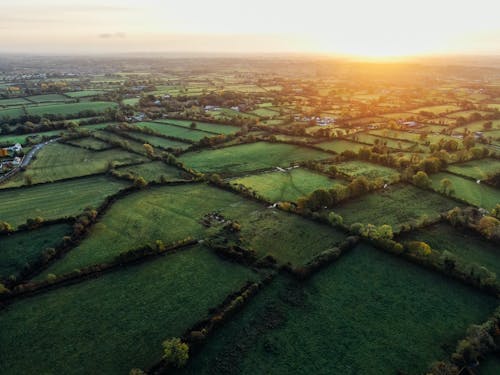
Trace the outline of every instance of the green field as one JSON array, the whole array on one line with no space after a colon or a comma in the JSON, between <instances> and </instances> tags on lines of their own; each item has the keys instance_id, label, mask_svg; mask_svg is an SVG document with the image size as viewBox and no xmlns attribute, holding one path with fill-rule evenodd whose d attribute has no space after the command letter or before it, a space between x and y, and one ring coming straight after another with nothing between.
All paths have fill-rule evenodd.
<instances>
[{"instance_id":1,"label":"green field","mask_svg":"<svg viewBox=\"0 0 500 375\"><path fill-rule=\"evenodd\" d=\"M391 168L367 162L361 161L349 161L336 164L333 164L337 169L340 172L352 178L355 178L360 176L364 176L371 180L375 179L380 178L387 182L391 182L397 180L399 177L399 173L395 170Z\"/></svg>"},{"instance_id":2,"label":"green field","mask_svg":"<svg viewBox=\"0 0 500 375\"><path fill-rule=\"evenodd\" d=\"M278 166L283 167L287 167L291 164L305 160L327 159L331 155L316 150L289 144L273 144L262 142L255 142L257 143L246 144L213 150L201 151L187 153L178 158L189 167L204 173L211 173L232 174L272 168Z\"/></svg>"},{"instance_id":3,"label":"green field","mask_svg":"<svg viewBox=\"0 0 500 375\"><path fill-rule=\"evenodd\" d=\"M128 267L85 282L51 291L16 302L0 313L0 333L2 374L127 374L134 367L146 368L160 358L162 341L173 336L179 336L196 322L208 316L208 309L221 303L228 294L241 288L247 280L256 280L259 276L236 264L222 261L205 248L195 247L145 263Z\"/></svg>"},{"instance_id":4,"label":"green field","mask_svg":"<svg viewBox=\"0 0 500 375\"><path fill-rule=\"evenodd\" d=\"M113 142L120 142L125 145L129 149L138 154L146 155L146 151L144 147L144 142L140 141L136 141L120 135L110 131L102 130L96 130L92 135L96 138L103 141L113 144Z\"/></svg>"},{"instance_id":5,"label":"green field","mask_svg":"<svg viewBox=\"0 0 500 375\"><path fill-rule=\"evenodd\" d=\"M447 167L448 171L469 177L477 180L481 180L486 179L493 174L500 173L500 160L494 159L482 159L480 160L473 160L468 162L456 164L452 164Z\"/></svg>"},{"instance_id":6,"label":"green field","mask_svg":"<svg viewBox=\"0 0 500 375\"><path fill-rule=\"evenodd\" d=\"M101 90L81 90L83 91L70 92L66 92L65 95L70 97L73 98L79 98L95 96L105 93L105 91Z\"/></svg>"},{"instance_id":7,"label":"green field","mask_svg":"<svg viewBox=\"0 0 500 375\"><path fill-rule=\"evenodd\" d=\"M436 106L431 106L419 108L410 111L410 112L418 114L422 111L431 112L435 115L442 115L451 112L459 111L460 109L461 108L455 105L438 105Z\"/></svg>"},{"instance_id":8,"label":"green field","mask_svg":"<svg viewBox=\"0 0 500 375\"><path fill-rule=\"evenodd\" d=\"M404 223L413 223L425 217L429 218L433 218L438 216L440 212L446 211L461 205L456 202L441 196L439 194L419 189L411 185L397 185L359 197L342 204L333 210L342 216L345 223L349 225L358 222L365 224L371 223L375 225L390 224L396 231Z\"/></svg>"},{"instance_id":9,"label":"green field","mask_svg":"<svg viewBox=\"0 0 500 375\"><path fill-rule=\"evenodd\" d=\"M106 172L111 162L116 165L123 165L146 161L146 158L120 149L114 149L97 152L90 151L82 148L58 143L53 143L42 148L38 153L35 160L31 162L25 171L17 174L5 183L0 185L0 189L21 186L26 184L26 176L30 176L33 184L45 182L57 181L57 180Z\"/></svg>"},{"instance_id":10,"label":"green field","mask_svg":"<svg viewBox=\"0 0 500 375\"><path fill-rule=\"evenodd\" d=\"M347 150L357 152L362 148L368 146L363 144L352 142L344 140L334 140L336 141L331 141L319 143L318 142L315 146L319 147L326 150L333 151L337 153L341 153Z\"/></svg>"},{"instance_id":11,"label":"green field","mask_svg":"<svg viewBox=\"0 0 500 375\"><path fill-rule=\"evenodd\" d=\"M31 133L19 135L10 135L0 136L0 145L12 145L16 143L20 143L21 145L25 145L28 143L28 139L32 139L32 143L37 143L42 142L42 137L54 137L59 136L64 132L63 128L62 130L57 130L35 133Z\"/></svg>"},{"instance_id":12,"label":"green field","mask_svg":"<svg viewBox=\"0 0 500 375\"><path fill-rule=\"evenodd\" d=\"M465 330L470 324L483 322L497 305L498 300L481 294L466 286L378 251L366 245L360 245L327 269L317 274L304 285L279 277L252 300L246 308L212 336L201 352L192 358L185 369L176 373L189 374L395 374L399 371L406 374L422 374L433 361L445 358L454 350L457 340L463 337Z\"/></svg>"},{"instance_id":13,"label":"green field","mask_svg":"<svg viewBox=\"0 0 500 375\"><path fill-rule=\"evenodd\" d=\"M97 207L106 196L112 194L129 185L127 182L111 179L104 176L96 176L61 182L45 184L31 187L11 189L0 191L0 200L2 203L2 209L0 213L0 221L5 221L16 227L21 224L25 223L28 218L41 217L47 219L54 219L76 215L83 211L87 206Z\"/></svg>"},{"instance_id":14,"label":"green field","mask_svg":"<svg viewBox=\"0 0 500 375\"><path fill-rule=\"evenodd\" d=\"M15 106L28 105L31 103L30 102L23 98L11 98L9 99L0 99L0 107L8 107Z\"/></svg>"},{"instance_id":15,"label":"green field","mask_svg":"<svg viewBox=\"0 0 500 375\"><path fill-rule=\"evenodd\" d=\"M493 354L480 363L479 373L477 374L482 375L498 375L500 372L500 356L497 354Z\"/></svg>"},{"instance_id":16,"label":"green field","mask_svg":"<svg viewBox=\"0 0 500 375\"><path fill-rule=\"evenodd\" d=\"M185 127L189 128L193 122L196 124L196 129L199 130L216 133L223 134L232 134L237 132L241 129L239 127L227 125L210 123L202 122L198 121L184 120L168 119L163 120L159 120L156 122L171 124Z\"/></svg>"},{"instance_id":17,"label":"green field","mask_svg":"<svg viewBox=\"0 0 500 375\"><path fill-rule=\"evenodd\" d=\"M62 242L63 236L71 233L71 226L67 224L54 224L31 231L23 231L7 236L0 236L0 280L13 275L18 278L20 272L28 265L38 260L44 250L55 246Z\"/></svg>"},{"instance_id":18,"label":"green field","mask_svg":"<svg viewBox=\"0 0 500 375\"><path fill-rule=\"evenodd\" d=\"M460 229L456 229L448 224L437 224L421 230L414 231L404 234L398 238L398 242L411 241L423 241L429 244L431 248L439 252L448 251L460 258L467 263L476 263L487 268L493 272L500 276L500 252L495 244L486 240L474 233Z\"/></svg>"},{"instance_id":19,"label":"green field","mask_svg":"<svg viewBox=\"0 0 500 375\"><path fill-rule=\"evenodd\" d=\"M356 141L367 143L371 145L385 145L390 148L393 148L401 150L406 150L416 145L415 143L407 141L398 141L387 138L381 137L366 133L359 133L354 135L350 136L350 138Z\"/></svg>"},{"instance_id":20,"label":"green field","mask_svg":"<svg viewBox=\"0 0 500 375\"><path fill-rule=\"evenodd\" d=\"M176 181L188 179L190 178L190 175L179 169L168 165L161 161L154 161L130 166L126 166L117 168L117 172L125 174L129 173L137 177L142 177L148 181L154 181L159 182L163 176L163 178L169 181Z\"/></svg>"},{"instance_id":21,"label":"green field","mask_svg":"<svg viewBox=\"0 0 500 375\"><path fill-rule=\"evenodd\" d=\"M27 97L26 99L33 102L40 103L62 102L66 102L72 100L67 97L63 95L57 94L47 94L43 95L36 95Z\"/></svg>"},{"instance_id":22,"label":"green field","mask_svg":"<svg viewBox=\"0 0 500 375\"><path fill-rule=\"evenodd\" d=\"M494 208L496 204L500 203L500 190L494 188L484 184L478 184L474 181L451 174L449 173L443 172L429 176L432 182L432 187L439 192L440 188L440 181L445 178L451 181L453 190L456 192L453 195L473 205L488 209Z\"/></svg>"},{"instance_id":23,"label":"green field","mask_svg":"<svg viewBox=\"0 0 500 375\"><path fill-rule=\"evenodd\" d=\"M67 141L68 144L96 151L101 151L113 148L113 146L108 143L105 142L91 137L83 137L85 138L80 138Z\"/></svg>"},{"instance_id":24,"label":"green field","mask_svg":"<svg viewBox=\"0 0 500 375\"><path fill-rule=\"evenodd\" d=\"M300 168L286 171L286 172L277 171L247 176L231 180L231 184L236 185L241 184L257 192L265 198L275 202L280 201L288 201L295 202L298 198L308 195L314 191L321 188L328 189L338 184L342 184L342 180L337 180L331 179L326 176L304 169Z\"/></svg>"},{"instance_id":25,"label":"green field","mask_svg":"<svg viewBox=\"0 0 500 375\"><path fill-rule=\"evenodd\" d=\"M201 140L202 138L214 136L215 134L210 133L199 130L194 130L180 126L176 126L154 122L140 122L133 125L140 127L146 127L160 134L194 142Z\"/></svg>"},{"instance_id":26,"label":"green field","mask_svg":"<svg viewBox=\"0 0 500 375\"><path fill-rule=\"evenodd\" d=\"M153 146L169 150L183 150L191 146L190 144L165 138L152 135L135 132L127 132L128 135L137 140L143 143L147 143Z\"/></svg>"},{"instance_id":27,"label":"green field","mask_svg":"<svg viewBox=\"0 0 500 375\"><path fill-rule=\"evenodd\" d=\"M284 263L289 261L295 264L304 263L316 254L331 247L345 237L328 226L320 225L297 216L272 209L265 208L254 202L242 199L235 194L204 185L189 184L154 188L131 195L116 202L97 224L91 229L91 235L61 260L45 271L41 278L49 273L62 274L85 266L110 260L120 253L160 239L165 243L170 243L190 236L201 239L207 235L207 229L200 223L204 215L216 211L222 213L226 218L235 219L242 225L241 234L247 247L254 249L261 256L271 254Z\"/></svg>"},{"instance_id":28,"label":"green field","mask_svg":"<svg viewBox=\"0 0 500 375\"><path fill-rule=\"evenodd\" d=\"M46 115L52 115L73 116L85 111L93 111L99 113L103 112L109 108L114 108L118 105L116 103L108 102L80 102L82 103L58 104L53 105L39 106L29 107L26 109L29 115L37 115L41 116Z\"/></svg>"}]
</instances>

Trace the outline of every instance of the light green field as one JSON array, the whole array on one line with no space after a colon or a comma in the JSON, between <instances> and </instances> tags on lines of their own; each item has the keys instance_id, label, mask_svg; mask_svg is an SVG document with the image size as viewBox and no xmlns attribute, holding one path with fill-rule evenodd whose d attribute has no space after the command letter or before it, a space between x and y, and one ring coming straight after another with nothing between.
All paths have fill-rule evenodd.
<instances>
[{"instance_id":1,"label":"light green field","mask_svg":"<svg viewBox=\"0 0 500 375\"><path fill-rule=\"evenodd\" d=\"M239 127L235 126L202 122L193 120L184 120L168 119L163 120L159 120L156 122L171 124L185 127L189 128L193 122L196 124L196 129L199 130L216 133L223 134L232 134L237 132L241 129Z\"/></svg>"},{"instance_id":2,"label":"light green field","mask_svg":"<svg viewBox=\"0 0 500 375\"><path fill-rule=\"evenodd\" d=\"M81 90L83 91L70 92L66 92L65 95L70 97L73 98L79 98L95 96L105 93L105 91L103 90Z\"/></svg>"},{"instance_id":3,"label":"light green field","mask_svg":"<svg viewBox=\"0 0 500 375\"><path fill-rule=\"evenodd\" d=\"M252 248L261 256L272 254L282 263L302 264L318 253L332 246L343 239L344 235L327 226L317 224L297 216L273 209L266 208L254 202L243 199L235 194L205 185L193 184L157 187L130 195L116 202L97 224L91 230L91 234L76 248L42 274L39 278L43 278L50 273L61 274L96 263L108 261L123 252L159 240L168 243L183 239L189 236L200 239L207 235L207 229L200 223L205 214L216 211L221 213L227 218L237 220L242 226L241 233L247 247Z\"/></svg>"},{"instance_id":4,"label":"light green field","mask_svg":"<svg viewBox=\"0 0 500 375\"><path fill-rule=\"evenodd\" d=\"M111 145L110 144L92 137L83 137L85 138L80 138L67 141L66 143L83 148L90 149L96 151L101 151L115 147Z\"/></svg>"},{"instance_id":5,"label":"light green field","mask_svg":"<svg viewBox=\"0 0 500 375\"><path fill-rule=\"evenodd\" d=\"M316 150L289 144L274 144L263 142L255 142L257 143L246 144L213 150L190 152L182 155L179 159L187 166L203 173L220 173L225 175L252 171L272 168L277 166L286 167L293 163L305 160L327 159L331 155Z\"/></svg>"},{"instance_id":6,"label":"light green field","mask_svg":"<svg viewBox=\"0 0 500 375\"><path fill-rule=\"evenodd\" d=\"M333 141L324 142L320 143L317 143L316 146L326 150L333 151L337 153L341 153L348 150L352 151L357 152L362 148L367 146L359 143L351 142L344 140L335 140Z\"/></svg>"},{"instance_id":7,"label":"light green field","mask_svg":"<svg viewBox=\"0 0 500 375\"><path fill-rule=\"evenodd\" d=\"M66 102L72 100L67 97L63 95L57 94L47 94L43 95L36 95L27 97L26 99L33 102L40 103L61 102Z\"/></svg>"},{"instance_id":8,"label":"light green field","mask_svg":"<svg viewBox=\"0 0 500 375\"><path fill-rule=\"evenodd\" d=\"M208 309L221 303L228 294L241 288L246 282L258 279L256 274L245 268L232 263L223 261L207 249L199 246L147 262L121 269L78 284L61 288L18 301L0 312L0 331L2 374L8 375L21 374L128 374L132 367L146 368L161 358L162 340L180 335L198 321L208 317Z\"/></svg>"},{"instance_id":9,"label":"light green field","mask_svg":"<svg viewBox=\"0 0 500 375\"><path fill-rule=\"evenodd\" d=\"M120 135L110 131L103 130L99 130L91 134L96 138L103 141L113 144L113 142L119 142L127 148L138 154L146 155L146 151L144 147L144 142L140 141L136 141Z\"/></svg>"},{"instance_id":10,"label":"light green field","mask_svg":"<svg viewBox=\"0 0 500 375\"><path fill-rule=\"evenodd\" d=\"M336 185L342 184L342 181L331 179L323 175L304 169L300 168L282 172L278 171L246 176L244 177L231 180L231 184L236 185L241 184L257 192L265 198L275 202L280 201L290 201L295 202L299 198L303 196L307 196L315 190L322 188L327 189L331 188Z\"/></svg>"},{"instance_id":11,"label":"light green field","mask_svg":"<svg viewBox=\"0 0 500 375\"><path fill-rule=\"evenodd\" d=\"M254 298L245 309L211 336L201 352L193 357L186 368L173 373L180 374L337 374L349 375L372 374L423 374L431 363L449 356L469 325L482 323L497 306L498 299L481 294L466 286L381 252L367 245L361 245L339 259L336 263L317 274L305 284L292 281L280 276Z\"/></svg>"},{"instance_id":12,"label":"light green field","mask_svg":"<svg viewBox=\"0 0 500 375\"><path fill-rule=\"evenodd\" d=\"M430 218L435 218L442 212L461 205L436 193L419 189L411 185L395 185L388 188L359 197L349 201L335 208L334 211L342 216L345 224L350 225L357 222L365 224L371 224L378 225L388 224L392 226L395 230L399 230L400 226L405 223L413 223L425 217Z\"/></svg>"},{"instance_id":13,"label":"light green field","mask_svg":"<svg viewBox=\"0 0 500 375\"><path fill-rule=\"evenodd\" d=\"M183 150L191 146L190 144L182 142L164 138L152 135L135 132L127 132L128 135L135 139L143 143L147 143L153 146L169 150Z\"/></svg>"},{"instance_id":14,"label":"light green field","mask_svg":"<svg viewBox=\"0 0 500 375\"><path fill-rule=\"evenodd\" d=\"M0 221L5 221L16 227L21 224L25 223L28 218L41 217L47 219L54 219L76 215L83 211L86 207L91 206L95 207L99 205L105 197L129 185L127 182L111 179L104 176L96 176L61 182L45 184L31 187L11 189L0 191L0 200L2 203L2 209L0 213Z\"/></svg>"},{"instance_id":15,"label":"light green field","mask_svg":"<svg viewBox=\"0 0 500 375\"><path fill-rule=\"evenodd\" d=\"M422 111L431 112L436 115L441 115L452 112L459 111L460 109L461 108L455 105L439 105L435 106L431 106L418 108L409 112L418 114Z\"/></svg>"},{"instance_id":16,"label":"light green field","mask_svg":"<svg viewBox=\"0 0 500 375\"><path fill-rule=\"evenodd\" d=\"M9 99L0 99L0 107L8 107L25 105L29 105L31 103L30 102L23 98L11 98Z\"/></svg>"},{"instance_id":17,"label":"light green field","mask_svg":"<svg viewBox=\"0 0 500 375\"><path fill-rule=\"evenodd\" d=\"M5 119L15 119L20 117L26 114L23 108L12 108L10 109L6 109L0 110L0 121L2 121Z\"/></svg>"},{"instance_id":18,"label":"light green field","mask_svg":"<svg viewBox=\"0 0 500 375\"><path fill-rule=\"evenodd\" d=\"M466 127L469 131L474 132L478 131L480 132L484 132L483 135L487 137L488 136L490 131L500 130L500 119L496 119L498 120L491 120L492 124L491 130L485 130L484 128L484 124L490 121L486 120L482 120L470 123L467 124L460 127L457 127L454 133L462 133L462 132Z\"/></svg>"},{"instance_id":19,"label":"light green field","mask_svg":"<svg viewBox=\"0 0 500 375\"><path fill-rule=\"evenodd\" d=\"M445 178L449 179L452 183L452 188L455 192L454 196L460 198L473 205L484 208L489 210L495 207L496 204L500 203L500 190L494 188L484 184L478 184L474 181L444 172L441 173L433 174L429 176L432 182L432 187L439 192L440 188L440 181Z\"/></svg>"},{"instance_id":20,"label":"light green field","mask_svg":"<svg viewBox=\"0 0 500 375\"><path fill-rule=\"evenodd\" d=\"M481 115L482 116L490 114L490 112L481 111L475 110L469 110L465 111L462 111L451 113L447 116L453 118L463 117L467 119L470 116L475 113L477 113Z\"/></svg>"},{"instance_id":21,"label":"light green field","mask_svg":"<svg viewBox=\"0 0 500 375\"><path fill-rule=\"evenodd\" d=\"M62 242L64 236L70 234L72 229L69 224L54 224L30 231L23 231L7 236L0 236L0 280L4 279L12 275L18 277L21 271L28 265L37 261L40 257L43 251L48 248L52 248Z\"/></svg>"},{"instance_id":22,"label":"light green field","mask_svg":"<svg viewBox=\"0 0 500 375\"><path fill-rule=\"evenodd\" d=\"M138 104L140 100L140 98L126 98L128 99L123 99L122 101L124 105L129 105L134 106Z\"/></svg>"},{"instance_id":23,"label":"light green field","mask_svg":"<svg viewBox=\"0 0 500 375\"><path fill-rule=\"evenodd\" d=\"M500 172L500 160L494 159L483 159L479 160L475 160L463 163L456 164L452 164L447 167L448 171L466 176L473 178L477 180L482 180L487 178L492 175Z\"/></svg>"},{"instance_id":24,"label":"light green field","mask_svg":"<svg viewBox=\"0 0 500 375\"><path fill-rule=\"evenodd\" d=\"M350 136L350 138L356 141L367 143L373 145L385 145L388 147L402 150L406 150L416 145L415 143L408 141L403 140L399 141L387 138L371 135L373 134L362 133L358 133L358 134Z\"/></svg>"},{"instance_id":25,"label":"light green field","mask_svg":"<svg viewBox=\"0 0 500 375\"><path fill-rule=\"evenodd\" d=\"M53 137L58 136L64 133L64 130L54 130L50 131L35 133L31 133L19 135L10 135L0 136L0 145L12 145L16 143L20 143L22 145L26 145L31 138L32 143L38 143L42 141L42 137Z\"/></svg>"},{"instance_id":26,"label":"light green field","mask_svg":"<svg viewBox=\"0 0 500 375\"><path fill-rule=\"evenodd\" d=\"M146 161L146 158L120 149L114 149L97 152L90 151L85 149L58 143L54 143L46 146L39 151L35 160L31 162L26 171L18 173L5 183L0 185L0 189L21 186L27 184L26 180L26 176L30 176L33 184L45 182L57 181L57 180L106 172L111 162L117 165L123 165Z\"/></svg>"},{"instance_id":27,"label":"light green field","mask_svg":"<svg viewBox=\"0 0 500 375\"><path fill-rule=\"evenodd\" d=\"M275 117L280 115L280 113L276 111L266 108L258 108L248 113L253 114L254 114L261 117Z\"/></svg>"},{"instance_id":28,"label":"light green field","mask_svg":"<svg viewBox=\"0 0 500 375\"><path fill-rule=\"evenodd\" d=\"M200 140L205 137L210 137L216 134L209 133L199 130L193 130L179 126L175 126L153 122L139 122L134 124L135 126L142 127L146 127L159 133L163 135L174 137L185 140L196 142Z\"/></svg>"},{"instance_id":29,"label":"light green field","mask_svg":"<svg viewBox=\"0 0 500 375\"><path fill-rule=\"evenodd\" d=\"M381 178L385 180L383 181L389 182L397 180L400 174L395 170L391 168L367 162L361 161L349 161L344 163L333 164L340 172L354 178L361 176L364 176L371 180L374 179Z\"/></svg>"},{"instance_id":30,"label":"light green field","mask_svg":"<svg viewBox=\"0 0 500 375\"><path fill-rule=\"evenodd\" d=\"M41 116L46 115L57 115L70 116L79 114L80 112L89 111L93 111L97 113L101 113L110 108L114 108L118 105L116 103L108 102L84 102L80 103L60 104L41 106L29 107L26 109L29 115L37 115Z\"/></svg>"},{"instance_id":31,"label":"light green field","mask_svg":"<svg viewBox=\"0 0 500 375\"><path fill-rule=\"evenodd\" d=\"M137 177L142 177L148 181L154 181L159 182L162 177L168 181L176 181L188 179L190 178L190 175L179 169L168 165L163 162L159 161L155 161L153 162L148 162L136 165L128 166L117 168L117 172L125 174L131 174Z\"/></svg>"}]
</instances>

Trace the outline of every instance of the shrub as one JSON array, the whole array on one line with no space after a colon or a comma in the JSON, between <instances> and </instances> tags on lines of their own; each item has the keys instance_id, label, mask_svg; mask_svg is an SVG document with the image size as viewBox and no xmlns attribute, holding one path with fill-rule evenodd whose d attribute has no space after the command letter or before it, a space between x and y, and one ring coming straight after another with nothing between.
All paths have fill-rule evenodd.
<instances>
[{"instance_id":1,"label":"shrub","mask_svg":"<svg viewBox=\"0 0 500 375\"><path fill-rule=\"evenodd\" d=\"M183 367L186 363L189 357L189 346L181 341L180 338L172 338L167 340L162 343L163 349L163 358L167 364L171 365L175 367L179 368Z\"/></svg>"}]
</instances>

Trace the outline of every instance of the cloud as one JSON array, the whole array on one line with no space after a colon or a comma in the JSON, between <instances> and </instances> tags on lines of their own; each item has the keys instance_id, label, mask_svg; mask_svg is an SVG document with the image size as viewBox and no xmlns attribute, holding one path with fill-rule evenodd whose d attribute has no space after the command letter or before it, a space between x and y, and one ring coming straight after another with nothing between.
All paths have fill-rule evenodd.
<instances>
[{"instance_id":1,"label":"cloud","mask_svg":"<svg viewBox=\"0 0 500 375\"><path fill-rule=\"evenodd\" d=\"M126 38L126 34L122 32L117 32L113 33L102 33L98 35L99 38L104 39L113 39L111 38L117 39L121 39Z\"/></svg>"}]
</instances>

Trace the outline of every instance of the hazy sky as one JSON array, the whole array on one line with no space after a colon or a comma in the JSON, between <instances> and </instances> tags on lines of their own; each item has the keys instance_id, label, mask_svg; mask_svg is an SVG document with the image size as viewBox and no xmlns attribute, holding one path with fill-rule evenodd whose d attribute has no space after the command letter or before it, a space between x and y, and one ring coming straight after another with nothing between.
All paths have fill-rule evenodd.
<instances>
[{"instance_id":1,"label":"hazy sky","mask_svg":"<svg viewBox=\"0 0 500 375\"><path fill-rule=\"evenodd\" d=\"M257 0L70 0L0 0L0 52L61 53L158 52L315 52L377 56L435 53L463 53L500 54L500 23L498 19L500 4L498 0L477 0L471 1L449 0Z\"/></svg>"}]
</instances>

